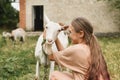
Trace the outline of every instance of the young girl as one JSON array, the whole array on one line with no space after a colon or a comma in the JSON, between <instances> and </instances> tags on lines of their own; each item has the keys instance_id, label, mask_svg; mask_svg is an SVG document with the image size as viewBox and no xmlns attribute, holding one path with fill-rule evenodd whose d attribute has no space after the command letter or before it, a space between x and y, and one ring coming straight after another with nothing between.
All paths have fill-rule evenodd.
<instances>
[{"instance_id":1,"label":"young girl","mask_svg":"<svg viewBox=\"0 0 120 80\"><path fill-rule=\"evenodd\" d=\"M107 66L104 58L100 47L98 43L96 38L93 33L93 28L91 24L85 19L80 17L74 19L69 26L68 31L69 29L69 36L71 40L72 44L72 45L65 49L63 47L58 39L55 42L59 51L57 52L49 51L52 53L49 56L49 57L51 60L55 60L58 64L70 69L71 71L71 73L65 72L55 71L49 76L51 76L50 79L53 80L110 80L110 77L107 70Z\"/></svg>"}]
</instances>

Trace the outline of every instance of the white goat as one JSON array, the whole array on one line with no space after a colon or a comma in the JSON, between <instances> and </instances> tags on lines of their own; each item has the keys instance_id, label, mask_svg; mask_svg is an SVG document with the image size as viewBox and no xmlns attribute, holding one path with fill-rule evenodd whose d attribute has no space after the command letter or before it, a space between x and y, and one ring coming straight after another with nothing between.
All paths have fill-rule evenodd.
<instances>
[{"instance_id":1,"label":"white goat","mask_svg":"<svg viewBox=\"0 0 120 80\"><path fill-rule=\"evenodd\" d=\"M22 28L18 28L14 30L12 30L11 34L13 38L13 42L14 41L20 40L22 42L26 41L25 40L26 33Z\"/></svg>"},{"instance_id":2,"label":"white goat","mask_svg":"<svg viewBox=\"0 0 120 80\"><path fill-rule=\"evenodd\" d=\"M11 33L7 32L3 32L2 35L5 39L6 38L12 39L12 41L15 41L20 40L22 42L26 41L25 40L26 33L22 28L18 28L16 29L11 31Z\"/></svg>"},{"instance_id":3,"label":"white goat","mask_svg":"<svg viewBox=\"0 0 120 80\"><path fill-rule=\"evenodd\" d=\"M5 42L7 42L7 40L10 40L12 36L11 33L4 31L3 33L2 31L2 36Z\"/></svg>"},{"instance_id":4,"label":"white goat","mask_svg":"<svg viewBox=\"0 0 120 80\"><path fill-rule=\"evenodd\" d=\"M63 33L65 32L61 30L64 30L64 27L61 26L57 23L50 21L46 15L45 14L45 19L47 23L45 27L46 31L46 38L45 36L46 42L47 44L51 44L52 45L52 49L53 51L57 51L57 48L54 42L55 42L56 38L57 38L57 36L60 41L62 45L63 43L63 47L66 48L67 47L69 43L68 40L68 36ZM40 64L45 65L43 66L49 65L49 62L50 62L50 75L53 70L54 72L54 66L55 62L54 61L49 61L47 57L45 53L44 54L43 45L44 41L43 36L43 34L41 34L37 42L35 50L35 56L37 60L36 67L36 71L35 80L38 80L39 79L40 71Z\"/></svg>"},{"instance_id":5,"label":"white goat","mask_svg":"<svg viewBox=\"0 0 120 80\"><path fill-rule=\"evenodd\" d=\"M4 31L2 34L3 37L6 38L10 38L12 36L11 33Z\"/></svg>"}]
</instances>

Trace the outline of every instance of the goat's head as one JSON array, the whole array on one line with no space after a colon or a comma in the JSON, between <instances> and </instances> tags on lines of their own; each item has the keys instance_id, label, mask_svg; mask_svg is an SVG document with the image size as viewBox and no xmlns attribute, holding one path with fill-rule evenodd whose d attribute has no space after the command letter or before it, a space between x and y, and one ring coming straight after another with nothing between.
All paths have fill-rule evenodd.
<instances>
[{"instance_id":1,"label":"goat's head","mask_svg":"<svg viewBox=\"0 0 120 80\"><path fill-rule=\"evenodd\" d=\"M68 27L69 26L65 26L58 24L60 23L51 22L51 21L45 26L46 36L46 40L47 44L53 44L56 39L57 39L58 34L62 31L67 29Z\"/></svg>"},{"instance_id":2,"label":"goat's head","mask_svg":"<svg viewBox=\"0 0 120 80\"><path fill-rule=\"evenodd\" d=\"M2 34L3 37L8 38L12 36L12 34L8 32L5 32L5 30Z\"/></svg>"}]
</instances>

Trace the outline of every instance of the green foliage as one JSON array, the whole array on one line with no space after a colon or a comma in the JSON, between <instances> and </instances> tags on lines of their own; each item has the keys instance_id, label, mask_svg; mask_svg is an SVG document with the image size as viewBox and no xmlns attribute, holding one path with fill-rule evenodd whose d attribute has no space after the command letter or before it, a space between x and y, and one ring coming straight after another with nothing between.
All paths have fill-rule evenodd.
<instances>
[{"instance_id":1,"label":"green foliage","mask_svg":"<svg viewBox=\"0 0 120 80\"><path fill-rule=\"evenodd\" d=\"M0 48L2 48L5 44L6 46L6 41L4 37L0 36Z\"/></svg>"},{"instance_id":2,"label":"green foliage","mask_svg":"<svg viewBox=\"0 0 120 80\"><path fill-rule=\"evenodd\" d=\"M0 0L0 26L9 26L6 28L15 28L17 23L18 23L19 13L18 11L14 9L11 5L11 3L7 2L4 0Z\"/></svg>"},{"instance_id":3,"label":"green foliage","mask_svg":"<svg viewBox=\"0 0 120 80\"><path fill-rule=\"evenodd\" d=\"M22 78L24 75L30 74L32 75L30 75L32 79L33 80L34 75L35 67L36 62L34 56L34 49L36 42L36 41L38 37L28 37L26 42L22 44L19 43L14 46L12 42L10 40L6 40L6 43L0 47L0 56L1 54L0 59L0 80L18 80L18 79L20 76L23 80L26 80L26 79L26 77L25 78L25 79ZM4 43L4 41L0 41L0 45ZM0 40L2 40L1 34L0 36ZM27 79L28 80L29 80L31 79ZM34 73L32 74L30 73Z\"/></svg>"}]
</instances>

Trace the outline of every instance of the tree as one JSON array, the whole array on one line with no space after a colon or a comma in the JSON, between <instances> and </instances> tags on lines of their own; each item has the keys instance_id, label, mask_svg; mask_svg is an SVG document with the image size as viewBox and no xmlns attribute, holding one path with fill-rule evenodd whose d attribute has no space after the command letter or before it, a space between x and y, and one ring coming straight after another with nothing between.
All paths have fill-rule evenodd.
<instances>
[{"instance_id":1,"label":"tree","mask_svg":"<svg viewBox=\"0 0 120 80\"><path fill-rule=\"evenodd\" d=\"M19 18L19 11L16 10L12 7L10 2L6 2L9 0L0 0L0 27L5 26L9 26L6 28L14 28L18 22Z\"/></svg>"}]
</instances>

